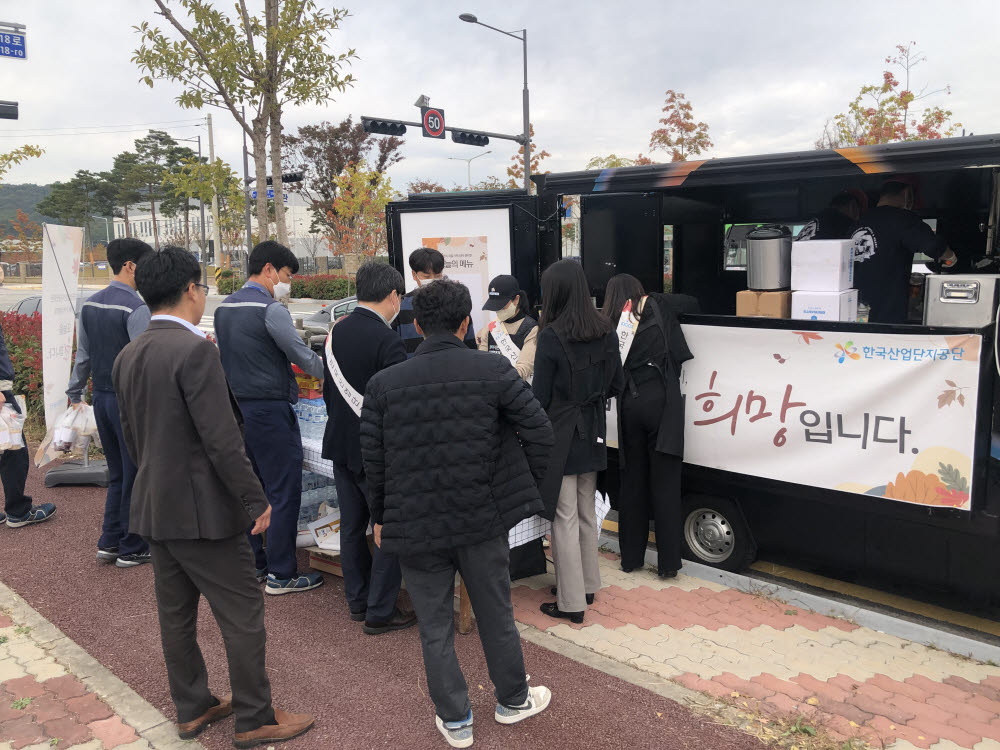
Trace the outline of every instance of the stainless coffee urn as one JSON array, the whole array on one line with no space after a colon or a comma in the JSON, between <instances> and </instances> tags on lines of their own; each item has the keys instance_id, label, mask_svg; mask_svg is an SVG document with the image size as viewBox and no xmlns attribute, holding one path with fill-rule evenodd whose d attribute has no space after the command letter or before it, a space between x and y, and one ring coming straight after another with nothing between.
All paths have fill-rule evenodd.
<instances>
[{"instance_id":1,"label":"stainless coffee urn","mask_svg":"<svg viewBox=\"0 0 1000 750\"><path fill-rule=\"evenodd\" d=\"M746 236L748 288L755 291L771 291L786 290L790 288L792 239L790 230L786 226L778 224L767 224L752 231Z\"/></svg>"}]
</instances>

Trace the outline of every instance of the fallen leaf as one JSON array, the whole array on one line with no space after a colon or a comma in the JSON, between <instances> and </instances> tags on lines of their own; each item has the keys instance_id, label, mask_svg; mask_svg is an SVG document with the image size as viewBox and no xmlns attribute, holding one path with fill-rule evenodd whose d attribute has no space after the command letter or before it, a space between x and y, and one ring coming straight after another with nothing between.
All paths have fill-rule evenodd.
<instances>
[{"instance_id":1,"label":"fallen leaf","mask_svg":"<svg viewBox=\"0 0 1000 750\"><path fill-rule=\"evenodd\" d=\"M856 728L860 725L853 721L849 721L849 723L852 727Z\"/></svg>"},{"instance_id":2,"label":"fallen leaf","mask_svg":"<svg viewBox=\"0 0 1000 750\"><path fill-rule=\"evenodd\" d=\"M658 718L662 718L662 715L664 715L660 712L656 712L657 719Z\"/></svg>"},{"instance_id":3,"label":"fallen leaf","mask_svg":"<svg viewBox=\"0 0 1000 750\"><path fill-rule=\"evenodd\" d=\"M819 699L814 696L807 699L806 703L813 706L818 705L819 701L817 700Z\"/></svg>"},{"instance_id":4,"label":"fallen leaf","mask_svg":"<svg viewBox=\"0 0 1000 750\"><path fill-rule=\"evenodd\" d=\"M894 731L896 728L896 726L894 725L890 725L889 729Z\"/></svg>"},{"instance_id":5,"label":"fallen leaf","mask_svg":"<svg viewBox=\"0 0 1000 750\"><path fill-rule=\"evenodd\" d=\"M478 687L481 690L485 689L484 688L482 684L479 684Z\"/></svg>"},{"instance_id":6,"label":"fallen leaf","mask_svg":"<svg viewBox=\"0 0 1000 750\"><path fill-rule=\"evenodd\" d=\"M739 697L740 694L736 691L732 691L734 692L731 692L730 696L734 698Z\"/></svg>"}]
</instances>

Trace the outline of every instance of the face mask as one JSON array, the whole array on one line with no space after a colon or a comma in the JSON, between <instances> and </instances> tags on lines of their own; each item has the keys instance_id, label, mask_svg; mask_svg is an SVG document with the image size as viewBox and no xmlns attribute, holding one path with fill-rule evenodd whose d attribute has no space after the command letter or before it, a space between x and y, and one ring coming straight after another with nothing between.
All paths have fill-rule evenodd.
<instances>
[{"instance_id":1,"label":"face mask","mask_svg":"<svg viewBox=\"0 0 1000 750\"><path fill-rule=\"evenodd\" d=\"M274 283L273 294L274 299L279 300L285 299L289 297L291 292L291 287L290 283L282 282Z\"/></svg>"},{"instance_id":2,"label":"face mask","mask_svg":"<svg viewBox=\"0 0 1000 750\"><path fill-rule=\"evenodd\" d=\"M502 309L496 312L497 321L504 322L515 316L517 312L517 308L513 301Z\"/></svg>"},{"instance_id":3,"label":"face mask","mask_svg":"<svg viewBox=\"0 0 1000 750\"><path fill-rule=\"evenodd\" d=\"M397 305L395 313L392 316L388 321L389 325L391 325L399 315L401 307L401 305L397 300Z\"/></svg>"}]
</instances>

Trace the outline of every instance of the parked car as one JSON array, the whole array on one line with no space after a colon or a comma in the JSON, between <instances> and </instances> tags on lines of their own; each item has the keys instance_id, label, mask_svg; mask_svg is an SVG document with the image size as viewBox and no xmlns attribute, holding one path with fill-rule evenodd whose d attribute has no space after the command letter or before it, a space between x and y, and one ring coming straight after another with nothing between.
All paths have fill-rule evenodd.
<instances>
[{"instance_id":1,"label":"parked car","mask_svg":"<svg viewBox=\"0 0 1000 750\"><path fill-rule=\"evenodd\" d=\"M41 314L42 295L30 295L8 307L6 312L29 316L37 313ZM84 301L94 294L94 291L81 292L78 298L78 303Z\"/></svg>"},{"instance_id":2,"label":"parked car","mask_svg":"<svg viewBox=\"0 0 1000 750\"><path fill-rule=\"evenodd\" d=\"M303 318L303 327L308 333L325 335L330 329L332 323L347 315L356 308L358 303L355 295L323 305L318 311Z\"/></svg>"}]
</instances>

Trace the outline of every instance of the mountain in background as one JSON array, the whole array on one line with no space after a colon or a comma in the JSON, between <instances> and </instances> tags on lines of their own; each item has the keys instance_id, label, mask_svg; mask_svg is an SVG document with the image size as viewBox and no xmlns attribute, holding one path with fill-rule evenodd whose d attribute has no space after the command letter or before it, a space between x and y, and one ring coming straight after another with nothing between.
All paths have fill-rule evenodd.
<instances>
[{"instance_id":1,"label":"mountain in background","mask_svg":"<svg viewBox=\"0 0 1000 750\"><path fill-rule=\"evenodd\" d=\"M19 209L27 213L32 220L39 223L55 221L42 215L35 210L36 205L50 193L52 187L48 185L24 184L3 184L0 188L0 236L7 235L11 230L10 221L16 217L16 211Z\"/></svg>"}]
</instances>

